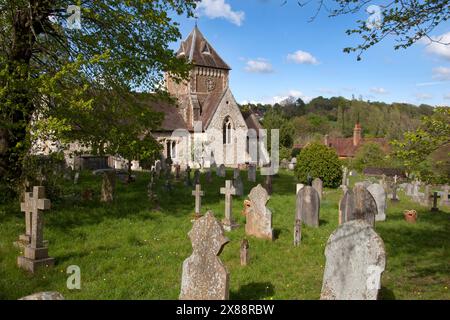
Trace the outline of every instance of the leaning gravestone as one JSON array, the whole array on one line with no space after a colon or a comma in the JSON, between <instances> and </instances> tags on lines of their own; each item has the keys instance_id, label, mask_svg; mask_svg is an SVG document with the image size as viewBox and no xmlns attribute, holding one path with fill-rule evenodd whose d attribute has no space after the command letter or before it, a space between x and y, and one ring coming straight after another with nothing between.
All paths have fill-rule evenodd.
<instances>
[{"instance_id":1,"label":"leaning gravestone","mask_svg":"<svg viewBox=\"0 0 450 320\"><path fill-rule=\"evenodd\" d=\"M312 182L312 187L318 192L320 199L322 199L323 193L323 183L321 179L319 178L315 178Z\"/></svg>"},{"instance_id":2,"label":"leaning gravestone","mask_svg":"<svg viewBox=\"0 0 450 320\"><path fill-rule=\"evenodd\" d=\"M297 193L296 204L296 211L295 220L299 219L308 226L319 227L319 220L320 200L319 195L313 187L309 186L305 186Z\"/></svg>"},{"instance_id":3,"label":"leaning gravestone","mask_svg":"<svg viewBox=\"0 0 450 320\"><path fill-rule=\"evenodd\" d=\"M375 222L375 217L377 214L377 204L374 198L371 194L366 188L361 185L356 185L353 190L348 190L344 195L339 204L339 212L340 222L344 223L352 220L361 219L365 220L369 225L374 226Z\"/></svg>"},{"instance_id":4,"label":"leaning gravestone","mask_svg":"<svg viewBox=\"0 0 450 320\"><path fill-rule=\"evenodd\" d=\"M273 240L272 218L272 214L270 210L265 206L270 197L265 189L259 184L255 187L254 187L249 194L250 206L246 212L246 220L245 231L247 235L251 235L260 238L271 240Z\"/></svg>"},{"instance_id":5,"label":"leaning gravestone","mask_svg":"<svg viewBox=\"0 0 450 320\"><path fill-rule=\"evenodd\" d=\"M329 238L326 246L325 253L326 261L321 294L321 299L328 300L377 300L379 288L380 290L381 276L386 266L386 255L383 241L380 237L368 223L363 220L353 220L340 225L332 234Z\"/></svg>"},{"instance_id":6,"label":"leaning gravestone","mask_svg":"<svg viewBox=\"0 0 450 320\"><path fill-rule=\"evenodd\" d=\"M191 256L184 261L182 268L182 278L180 300L225 300L229 298L229 274L227 269L218 257L224 246L230 241L224 235L224 231L220 222L216 219L210 210L204 216L194 222L194 224L188 235L192 243L193 252Z\"/></svg>"},{"instance_id":7,"label":"leaning gravestone","mask_svg":"<svg viewBox=\"0 0 450 320\"><path fill-rule=\"evenodd\" d=\"M113 172L104 172L103 174L103 178L101 192L101 202L112 202L114 198L115 182L116 174L113 170Z\"/></svg>"},{"instance_id":8,"label":"leaning gravestone","mask_svg":"<svg viewBox=\"0 0 450 320\"><path fill-rule=\"evenodd\" d=\"M34 186L30 205L32 207L31 228L31 236L30 243L25 246L24 256L19 256L17 260L18 266L23 269L34 273L38 268L46 266L54 266L54 259L48 256L48 248L44 243L43 237L44 221L43 210L49 210L51 206L51 203L49 199L45 199L45 188L41 186Z\"/></svg>"},{"instance_id":9,"label":"leaning gravestone","mask_svg":"<svg viewBox=\"0 0 450 320\"><path fill-rule=\"evenodd\" d=\"M382 185L375 183L368 187L367 189L371 194L375 200L377 207L377 213L375 217L375 221L385 221L386 219L386 214L387 200L387 196L385 190Z\"/></svg>"}]
</instances>

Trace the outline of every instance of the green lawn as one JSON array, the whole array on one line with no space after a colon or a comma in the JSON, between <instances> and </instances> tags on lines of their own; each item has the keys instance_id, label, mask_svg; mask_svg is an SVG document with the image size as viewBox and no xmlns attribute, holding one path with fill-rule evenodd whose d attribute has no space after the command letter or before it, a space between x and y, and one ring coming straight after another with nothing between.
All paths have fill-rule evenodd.
<instances>
[{"instance_id":1,"label":"green lawn","mask_svg":"<svg viewBox=\"0 0 450 320\"><path fill-rule=\"evenodd\" d=\"M191 253L191 245L187 235L192 225L191 220L194 207L194 196L180 181L171 194L164 191L160 181L158 189L161 211L154 211L147 198L146 187L149 178L148 174L138 174L136 182L127 186L118 182L116 201L109 206L98 202L101 180L83 171L79 185L67 185L64 200L53 201L52 210L45 213L45 239L49 240L49 254L56 259L56 267L32 275L15 267L19 251L12 244L24 230L24 219L18 204L0 205L0 299L14 299L39 291L59 291L68 299L178 299L180 288L182 263ZM273 224L277 240L271 242L250 237L250 265L240 267L239 252L240 242L245 236L244 226L245 220L241 214L244 197L234 199L233 212L241 227L227 234L231 241L220 256L230 273L230 299L319 299L324 266L324 247L329 236L338 225L338 203L342 191L326 189L320 212L320 228L303 227L301 247L293 247L293 234L295 203L295 180L291 172L282 172L274 181L274 193L267 204L273 213ZM384 240L387 252L387 268L382 277L382 299L450 299L450 210L432 213L400 194L401 202L388 204L387 221L377 223L376 230ZM214 176L214 182L207 186L202 175L202 186L207 194L203 199L203 211L210 209L222 220L224 208L223 196L219 194L219 188L224 185L224 179ZM68 290L66 268L70 265L78 265L81 269L82 290ZM402 212L406 209L416 209L419 214L418 223L414 225L404 222ZM81 201L79 195L84 188L92 188L97 192L94 201ZM245 186L244 194L248 194L252 186L246 182L246 172L241 172ZM227 175L230 179L233 172L227 171Z\"/></svg>"}]
</instances>

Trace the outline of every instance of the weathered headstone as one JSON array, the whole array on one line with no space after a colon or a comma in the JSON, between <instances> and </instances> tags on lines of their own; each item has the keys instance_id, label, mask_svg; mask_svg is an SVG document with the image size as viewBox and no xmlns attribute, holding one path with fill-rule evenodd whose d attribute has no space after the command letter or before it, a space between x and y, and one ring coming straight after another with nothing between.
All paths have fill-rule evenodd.
<instances>
[{"instance_id":1,"label":"weathered headstone","mask_svg":"<svg viewBox=\"0 0 450 320\"><path fill-rule=\"evenodd\" d=\"M243 239L241 243L240 252L240 262L241 266L247 266L249 262L249 244L247 239Z\"/></svg>"},{"instance_id":2,"label":"weathered headstone","mask_svg":"<svg viewBox=\"0 0 450 320\"><path fill-rule=\"evenodd\" d=\"M186 176L185 177L185 185L188 187L192 186L191 178L190 173L191 173L191 169L189 165L188 165L185 171Z\"/></svg>"},{"instance_id":3,"label":"weathered headstone","mask_svg":"<svg viewBox=\"0 0 450 320\"><path fill-rule=\"evenodd\" d=\"M234 219L232 215L232 195L236 195L236 191L232 184L232 181L226 179L225 184L225 188L220 188L220 193L225 195L225 216L223 220L222 221L223 226L226 231L230 231L238 227L239 225L235 223Z\"/></svg>"},{"instance_id":4,"label":"weathered headstone","mask_svg":"<svg viewBox=\"0 0 450 320\"><path fill-rule=\"evenodd\" d=\"M318 227L319 225L320 198L318 193L313 187L309 186L305 186L297 193L296 200L296 209L295 220L299 219L305 224L309 226Z\"/></svg>"},{"instance_id":5,"label":"weathered headstone","mask_svg":"<svg viewBox=\"0 0 450 320\"><path fill-rule=\"evenodd\" d=\"M240 170L238 169L234 169L233 178L233 186L235 187L237 196L242 196L244 187L243 182L240 175Z\"/></svg>"},{"instance_id":6,"label":"weathered headstone","mask_svg":"<svg viewBox=\"0 0 450 320\"><path fill-rule=\"evenodd\" d=\"M256 165L250 165L248 168L248 181L251 182L256 182Z\"/></svg>"},{"instance_id":7,"label":"weathered headstone","mask_svg":"<svg viewBox=\"0 0 450 320\"><path fill-rule=\"evenodd\" d=\"M265 189L259 184L252 189L249 195L250 204L250 208L246 211L246 221L245 230L247 235L251 235L260 238L271 240L273 240L272 218L272 214L270 210L265 206L270 197Z\"/></svg>"},{"instance_id":8,"label":"weathered headstone","mask_svg":"<svg viewBox=\"0 0 450 320\"><path fill-rule=\"evenodd\" d=\"M116 173L114 172L104 172L103 174L103 178L101 192L101 202L112 202L114 198L115 183Z\"/></svg>"},{"instance_id":9,"label":"weathered headstone","mask_svg":"<svg viewBox=\"0 0 450 320\"><path fill-rule=\"evenodd\" d=\"M37 268L45 266L54 266L54 259L48 256L48 247L44 245L43 234L44 223L43 210L49 210L51 206L51 203L49 199L45 199L45 188L41 186L33 187L33 193L31 198L30 198L32 210L31 225L31 240L29 244L25 246L24 256L19 256L17 262L19 267L30 272L34 273Z\"/></svg>"},{"instance_id":10,"label":"weathered headstone","mask_svg":"<svg viewBox=\"0 0 450 320\"><path fill-rule=\"evenodd\" d=\"M61 293L57 292L40 292L27 296L23 297L17 300L65 300L63 295Z\"/></svg>"},{"instance_id":11,"label":"weathered headstone","mask_svg":"<svg viewBox=\"0 0 450 320\"><path fill-rule=\"evenodd\" d=\"M74 184L78 184L80 173L78 172L76 172L74 176Z\"/></svg>"},{"instance_id":12,"label":"weathered headstone","mask_svg":"<svg viewBox=\"0 0 450 320\"><path fill-rule=\"evenodd\" d=\"M375 221L384 221L386 220L386 216L387 198L385 190L382 185L378 184L374 184L370 185L367 189L371 194L375 200L377 207L377 213L375 217Z\"/></svg>"},{"instance_id":13,"label":"weathered headstone","mask_svg":"<svg viewBox=\"0 0 450 320\"><path fill-rule=\"evenodd\" d=\"M226 175L225 165L223 164L221 164L218 168L217 175L220 177L225 177Z\"/></svg>"},{"instance_id":14,"label":"weathered headstone","mask_svg":"<svg viewBox=\"0 0 450 320\"><path fill-rule=\"evenodd\" d=\"M374 226L375 222L375 217L377 214L377 205L375 200L371 194L364 186L360 185L356 185L353 190L348 190L344 195L339 204L339 214L341 222L342 223L357 219L362 219L366 221L369 225Z\"/></svg>"},{"instance_id":15,"label":"weathered headstone","mask_svg":"<svg viewBox=\"0 0 450 320\"><path fill-rule=\"evenodd\" d=\"M194 222L193 226L188 235L192 243L193 250L192 255L183 262L182 271L182 278L180 300L225 300L229 298L229 274L227 269L218 257L224 246L230 241L224 235L224 231L222 226L219 221L215 218L212 212L208 211L204 216Z\"/></svg>"},{"instance_id":16,"label":"weathered headstone","mask_svg":"<svg viewBox=\"0 0 450 320\"><path fill-rule=\"evenodd\" d=\"M155 173L157 178L159 179L161 175L161 171L162 167L161 160L156 160L155 163Z\"/></svg>"},{"instance_id":17,"label":"weathered headstone","mask_svg":"<svg viewBox=\"0 0 450 320\"><path fill-rule=\"evenodd\" d=\"M192 195L195 196L195 217L198 218L201 216L201 197L204 196L204 192L202 191L201 190L201 186L200 184L196 184L195 189L196 190L192 191Z\"/></svg>"},{"instance_id":18,"label":"weathered headstone","mask_svg":"<svg viewBox=\"0 0 450 320\"><path fill-rule=\"evenodd\" d=\"M434 212L439 211L438 206L438 193L439 192L435 191L433 193L433 206L430 210Z\"/></svg>"},{"instance_id":19,"label":"weathered headstone","mask_svg":"<svg viewBox=\"0 0 450 320\"><path fill-rule=\"evenodd\" d=\"M45 208L41 206L37 207L35 206L40 204L43 205L43 203L36 203L33 199L33 192L25 192L24 198L24 202L20 204L21 212L24 212L25 218L25 233L19 236L19 240L16 243L17 246L22 248L31 243L31 236L32 228L31 230L32 222L32 215L35 210L44 210Z\"/></svg>"},{"instance_id":20,"label":"weathered headstone","mask_svg":"<svg viewBox=\"0 0 450 320\"><path fill-rule=\"evenodd\" d=\"M321 179L319 178L315 178L312 182L312 187L318 192L320 200L321 198L322 200L323 192L323 183Z\"/></svg>"},{"instance_id":21,"label":"weathered headstone","mask_svg":"<svg viewBox=\"0 0 450 320\"><path fill-rule=\"evenodd\" d=\"M450 206L449 193L449 186L447 185L445 185L442 190L440 204L442 206Z\"/></svg>"},{"instance_id":22,"label":"weathered headstone","mask_svg":"<svg viewBox=\"0 0 450 320\"><path fill-rule=\"evenodd\" d=\"M386 261L386 255L383 241L380 237L368 223L363 220L353 220L340 225L331 235L328 240L325 251L326 261L321 294L321 299L328 300L376 300L379 292L382 274L385 269Z\"/></svg>"},{"instance_id":23,"label":"weathered headstone","mask_svg":"<svg viewBox=\"0 0 450 320\"><path fill-rule=\"evenodd\" d=\"M396 182L394 180L394 183L392 185L392 196L391 201L394 202L398 202L399 200L397 192L398 190L398 186Z\"/></svg>"},{"instance_id":24,"label":"weathered headstone","mask_svg":"<svg viewBox=\"0 0 450 320\"><path fill-rule=\"evenodd\" d=\"M301 241L301 221L300 219L296 219L295 221L294 230L294 246L296 246L300 245Z\"/></svg>"}]
</instances>

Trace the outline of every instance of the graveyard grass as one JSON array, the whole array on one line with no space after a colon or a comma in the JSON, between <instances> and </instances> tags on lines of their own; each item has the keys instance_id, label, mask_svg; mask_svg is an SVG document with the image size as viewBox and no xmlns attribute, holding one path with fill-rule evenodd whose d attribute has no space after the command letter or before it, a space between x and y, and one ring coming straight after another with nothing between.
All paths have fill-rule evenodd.
<instances>
[{"instance_id":1,"label":"graveyard grass","mask_svg":"<svg viewBox=\"0 0 450 320\"><path fill-rule=\"evenodd\" d=\"M20 251L11 245L24 230L24 217L17 202L0 205L0 299L14 299L40 291L59 291L68 299L177 299L180 292L182 263L192 252L187 234L191 227L191 218L194 212L194 198L182 182L177 183L171 194L163 191L162 179L157 184L160 211L153 210L146 193L146 186L150 176L145 173L137 174L137 181L127 186L118 181L115 201L110 205L99 203L101 178L93 176L88 172L83 172L78 185L67 184L64 198L52 202L52 210L45 212L44 238L50 242L49 255L57 260L55 267L42 270L32 276L15 266ZM245 267L240 266L239 251L241 241L245 236L244 226L245 220L241 214L244 197L233 197L233 215L242 227L227 234L231 241L224 249L220 257L230 272L230 299L319 299L325 262L324 250L328 237L338 225L338 202L342 194L340 190L325 189L320 212L320 228L302 227L302 244L298 247L293 246L295 198L295 178L291 172L282 171L274 180L274 193L267 205L272 211L276 240L272 242L249 237L250 251L250 264ZM376 230L384 240L387 253L387 270L383 273L381 299L450 299L450 209L433 213L427 209L409 201L400 193L401 202L396 204L388 203L387 221L376 223ZM207 185L202 174L201 181L206 196L202 198L202 213L211 208L219 220L223 218L224 198L218 191L224 184L224 179L213 175L213 184ZM68 290L66 268L74 264L81 268L81 290ZM403 218L403 210L415 208L418 212L418 224L407 224ZM84 188L92 188L95 192L94 201L82 201L79 196ZM252 186L247 180L246 171L241 173L245 186L244 195L248 194ZM227 178L231 179L233 171L227 170ZM262 183L262 177L258 176L258 182Z\"/></svg>"}]
</instances>

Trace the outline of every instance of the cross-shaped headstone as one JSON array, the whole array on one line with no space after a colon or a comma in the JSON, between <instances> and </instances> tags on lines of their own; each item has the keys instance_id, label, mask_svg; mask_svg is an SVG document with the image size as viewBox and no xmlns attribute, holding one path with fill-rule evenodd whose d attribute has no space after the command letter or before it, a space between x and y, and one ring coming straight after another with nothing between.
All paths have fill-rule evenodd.
<instances>
[{"instance_id":1,"label":"cross-shaped headstone","mask_svg":"<svg viewBox=\"0 0 450 320\"><path fill-rule=\"evenodd\" d=\"M204 192L202 191L201 190L201 186L200 184L196 184L195 189L196 190L192 191L192 195L195 196L195 217L198 218L201 216L201 197L204 196Z\"/></svg>"},{"instance_id":2,"label":"cross-shaped headstone","mask_svg":"<svg viewBox=\"0 0 450 320\"><path fill-rule=\"evenodd\" d=\"M432 196L433 198L433 208L432 206L431 211L439 211L438 207L437 206L438 198L440 198L440 196L439 196L437 191L434 191Z\"/></svg>"},{"instance_id":3,"label":"cross-shaped headstone","mask_svg":"<svg viewBox=\"0 0 450 320\"><path fill-rule=\"evenodd\" d=\"M233 217L232 216L232 196L236 194L236 190L232 184L232 180L226 180L225 183L225 188L220 188L220 193L225 195L225 217L223 221L222 221L225 230L230 231L233 229L238 227L238 226L234 221Z\"/></svg>"},{"instance_id":4,"label":"cross-shaped headstone","mask_svg":"<svg viewBox=\"0 0 450 320\"><path fill-rule=\"evenodd\" d=\"M25 195L24 202L20 204L21 210L21 212L24 212L25 216L25 223L26 227L25 234L19 236L19 242L20 242L24 245L28 245L31 241L31 222L33 210L32 201L32 192L25 192Z\"/></svg>"},{"instance_id":5,"label":"cross-shaped headstone","mask_svg":"<svg viewBox=\"0 0 450 320\"><path fill-rule=\"evenodd\" d=\"M18 266L32 272L34 272L37 267L44 265L54 265L54 259L48 257L48 248L44 246L43 233L43 210L49 210L51 205L50 199L45 199L45 188L41 186L35 186L32 193L25 197L25 202L21 205L21 209L28 210L24 212L31 212L31 239L29 244L25 248L24 256L18 257Z\"/></svg>"}]
</instances>

